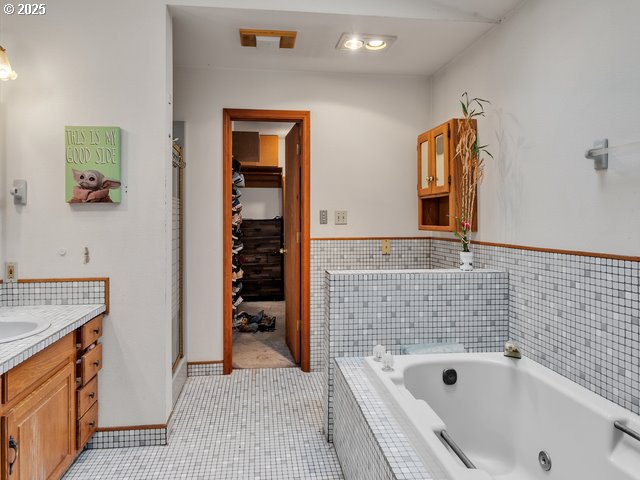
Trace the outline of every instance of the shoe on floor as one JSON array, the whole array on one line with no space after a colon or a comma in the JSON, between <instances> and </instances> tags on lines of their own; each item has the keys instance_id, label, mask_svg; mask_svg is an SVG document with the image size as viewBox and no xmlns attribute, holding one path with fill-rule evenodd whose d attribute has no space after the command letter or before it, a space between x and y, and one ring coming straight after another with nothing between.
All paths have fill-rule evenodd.
<instances>
[{"instance_id":1,"label":"shoe on floor","mask_svg":"<svg viewBox=\"0 0 640 480\"><path fill-rule=\"evenodd\" d=\"M270 332L275 330L276 324L276 317L272 317L270 316L264 315L262 321L258 323L259 331L264 332Z\"/></svg>"}]
</instances>

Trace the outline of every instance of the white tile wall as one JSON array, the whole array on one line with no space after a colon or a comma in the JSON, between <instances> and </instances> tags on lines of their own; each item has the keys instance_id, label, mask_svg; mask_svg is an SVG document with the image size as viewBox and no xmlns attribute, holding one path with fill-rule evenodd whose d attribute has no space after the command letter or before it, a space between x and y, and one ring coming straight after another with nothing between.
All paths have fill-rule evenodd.
<instances>
[{"instance_id":1,"label":"white tile wall","mask_svg":"<svg viewBox=\"0 0 640 480\"><path fill-rule=\"evenodd\" d=\"M521 344L525 355L602 396L640 415L640 262L629 261L500 247L473 245L476 267L506 269L509 273L509 336ZM459 247L457 243L433 239L430 254L432 267L446 268L457 264Z\"/></svg>"}]
</instances>

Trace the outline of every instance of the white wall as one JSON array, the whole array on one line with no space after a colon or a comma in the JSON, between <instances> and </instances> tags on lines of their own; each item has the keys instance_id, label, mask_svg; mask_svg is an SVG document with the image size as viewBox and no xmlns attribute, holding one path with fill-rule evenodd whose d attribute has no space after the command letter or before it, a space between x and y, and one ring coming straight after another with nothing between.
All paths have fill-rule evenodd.
<instances>
[{"instance_id":1,"label":"white wall","mask_svg":"<svg viewBox=\"0 0 640 480\"><path fill-rule=\"evenodd\" d=\"M486 179L480 191L478 239L535 246L634 255L639 255L640 224L636 208L640 201L640 164L638 150L610 156L609 171L595 172L592 163L583 156L596 138L608 137L612 146L640 141L638 114L640 110L640 58L638 54L640 3L634 0L599 1L595 0L536 0L527 2L515 15L477 43L456 61L433 78L434 124L460 114L457 99L463 91L492 100L487 119L479 121L480 142L489 144L497 160L488 162Z\"/></svg>"},{"instance_id":2,"label":"white wall","mask_svg":"<svg viewBox=\"0 0 640 480\"><path fill-rule=\"evenodd\" d=\"M242 194L241 201L243 206L242 213L243 218L250 219L271 219L277 216L282 216L282 190L279 188L242 188Z\"/></svg>"},{"instance_id":3,"label":"white wall","mask_svg":"<svg viewBox=\"0 0 640 480\"><path fill-rule=\"evenodd\" d=\"M167 11L163 3L154 0L93 2L86 9L73 0L49 2L46 17L2 16L2 41L11 53L12 64L19 74L18 80L2 84L2 106L5 118L6 185L16 177L28 180L28 206L17 208L11 204L6 207L6 256L19 261L19 274L24 278L109 276L111 280L111 310L104 327L104 367L100 375L100 426L155 424L166 422L171 406L170 331L170 208L166 208L170 195L170 143L171 119L167 93L170 88L171 70L167 71ZM68 205L64 195L64 125L113 125L122 127L123 202L118 205ZM83 247L90 249L91 263L83 265ZM66 256L57 255L60 248L66 249Z\"/></svg>"},{"instance_id":4,"label":"white wall","mask_svg":"<svg viewBox=\"0 0 640 480\"><path fill-rule=\"evenodd\" d=\"M189 166L186 170L186 274L189 285L186 295L189 359L193 361L222 359L222 111L223 107L311 110L311 237L395 236L415 236L417 219L415 145L417 134L428 127L428 92L426 80L420 77L395 77L297 72L216 70L212 69L175 69L175 118L185 122ZM335 209L346 209L349 213L349 226L318 225L318 209L329 209L331 220Z\"/></svg>"}]
</instances>

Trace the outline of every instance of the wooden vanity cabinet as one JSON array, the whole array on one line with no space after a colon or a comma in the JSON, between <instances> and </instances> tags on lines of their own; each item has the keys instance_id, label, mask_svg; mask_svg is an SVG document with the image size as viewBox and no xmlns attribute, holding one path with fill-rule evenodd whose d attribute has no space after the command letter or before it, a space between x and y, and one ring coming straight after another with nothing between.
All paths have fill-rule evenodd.
<instances>
[{"instance_id":1,"label":"wooden vanity cabinet","mask_svg":"<svg viewBox=\"0 0 640 480\"><path fill-rule=\"evenodd\" d=\"M59 478L73 461L75 454L75 372L73 363L68 362L65 366L21 402L9 410L3 417L3 451L5 455L3 478L14 480L20 479L33 480Z\"/></svg>"},{"instance_id":2,"label":"wooden vanity cabinet","mask_svg":"<svg viewBox=\"0 0 640 480\"><path fill-rule=\"evenodd\" d=\"M464 120L453 119L419 135L417 140L418 202L418 228L422 230L443 231L454 231L456 227L456 217L460 217L456 202L456 196L460 181L461 174L460 161L455 158L458 139L459 122ZM476 231L476 222L474 213L474 224L471 229ZM473 209L477 212L477 201ZM475 129L476 121L472 120Z\"/></svg>"},{"instance_id":3,"label":"wooden vanity cabinet","mask_svg":"<svg viewBox=\"0 0 640 480\"><path fill-rule=\"evenodd\" d=\"M97 374L102 366L102 346L98 343L102 330L102 314L75 331L67 335L2 375L1 384L0 426L1 454L0 479L5 480L55 480L61 477L96 430L98 419L98 389Z\"/></svg>"}]
</instances>

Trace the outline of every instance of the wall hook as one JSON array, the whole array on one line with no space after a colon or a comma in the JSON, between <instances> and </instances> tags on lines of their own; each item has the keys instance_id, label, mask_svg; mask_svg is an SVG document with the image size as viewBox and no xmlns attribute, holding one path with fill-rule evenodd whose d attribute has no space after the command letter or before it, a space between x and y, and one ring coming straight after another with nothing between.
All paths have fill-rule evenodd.
<instances>
[{"instance_id":1,"label":"wall hook","mask_svg":"<svg viewBox=\"0 0 640 480\"><path fill-rule=\"evenodd\" d=\"M608 139L607 138L594 142L594 147L588 150L585 154L585 158L590 159L594 161L594 170L604 170L608 169L608 165L609 149Z\"/></svg>"}]
</instances>

